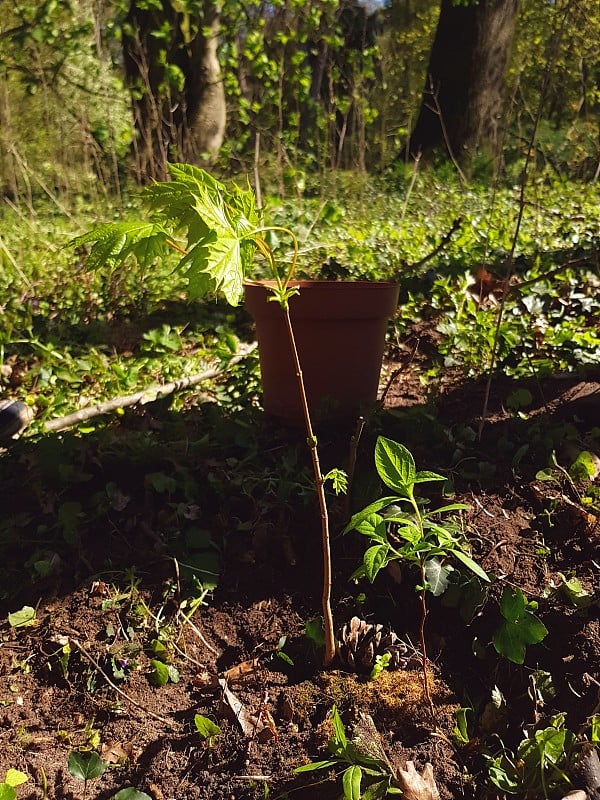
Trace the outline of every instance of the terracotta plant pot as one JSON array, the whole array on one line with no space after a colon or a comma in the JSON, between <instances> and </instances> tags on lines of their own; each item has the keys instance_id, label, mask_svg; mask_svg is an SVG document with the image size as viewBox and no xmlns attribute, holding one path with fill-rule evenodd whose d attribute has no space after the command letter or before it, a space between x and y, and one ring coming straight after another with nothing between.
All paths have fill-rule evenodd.
<instances>
[{"instance_id":1,"label":"terracotta plant pot","mask_svg":"<svg viewBox=\"0 0 600 800\"><path fill-rule=\"evenodd\" d=\"M299 287L300 293L290 300L290 312L311 414L315 420L351 421L376 401L385 342L387 322L397 309L399 287L394 283L359 281L292 281L290 285ZM304 423L296 376L282 310L276 302L268 301L270 281L245 283L245 305L256 324L265 411L288 423L298 425Z\"/></svg>"}]
</instances>

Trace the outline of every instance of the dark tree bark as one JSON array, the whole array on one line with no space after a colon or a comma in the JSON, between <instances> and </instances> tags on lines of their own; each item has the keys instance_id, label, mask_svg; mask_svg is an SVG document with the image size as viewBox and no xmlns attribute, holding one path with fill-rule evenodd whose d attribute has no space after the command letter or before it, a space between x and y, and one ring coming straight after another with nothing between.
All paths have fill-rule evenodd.
<instances>
[{"instance_id":1,"label":"dark tree bark","mask_svg":"<svg viewBox=\"0 0 600 800\"><path fill-rule=\"evenodd\" d=\"M455 6L456 0L442 0L440 16L430 56L427 78L419 114L407 146L408 152L413 155L426 154L433 150L445 149L460 162L467 162L477 148L484 148L494 151L498 143L503 103L505 73L518 12L519 0L483 0Z\"/></svg>"},{"instance_id":2,"label":"dark tree bark","mask_svg":"<svg viewBox=\"0 0 600 800\"><path fill-rule=\"evenodd\" d=\"M134 146L137 176L141 183L151 179L164 180L166 173L166 165L169 160L196 162L205 156L215 157L223 141L226 119L225 95L217 55L217 47L220 24L220 4L210 0L204 0L202 18L194 19L177 10L172 0L161 0L160 6L132 1L123 28L123 46L125 70L131 93L136 135Z\"/></svg>"}]
</instances>

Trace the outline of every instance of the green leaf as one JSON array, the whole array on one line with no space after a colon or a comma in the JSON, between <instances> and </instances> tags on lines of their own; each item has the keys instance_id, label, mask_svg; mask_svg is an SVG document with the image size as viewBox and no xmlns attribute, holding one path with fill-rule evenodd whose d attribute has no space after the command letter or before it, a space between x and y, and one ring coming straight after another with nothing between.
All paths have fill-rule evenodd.
<instances>
[{"instance_id":1,"label":"green leaf","mask_svg":"<svg viewBox=\"0 0 600 800\"><path fill-rule=\"evenodd\" d=\"M363 520L367 519L385 507L397 502L398 498L394 496L387 496L375 501L367 506L363 509L352 516L348 525L344 528L343 533L345 534L353 530L358 530L358 526L362 523Z\"/></svg>"},{"instance_id":2,"label":"green leaf","mask_svg":"<svg viewBox=\"0 0 600 800\"><path fill-rule=\"evenodd\" d=\"M463 708L458 709L455 713L457 722L457 725L454 727L453 734L454 739L461 745L465 745L469 743L470 739L468 731L468 727L467 714L472 710L469 708Z\"/></svg>"},{"instance_id":3,"label":"green leaf","mask_svg":"<svg viewBox=\"0 0 600 800\"><path fill-rule=\"evenodd\" d=\"M163 258L170 250L166 243L169 237L167 231L157 222L135 221L111 223L99 226L91 231L68 242L70 246L77 247L92 243L92 248L87 259L87 265L91 270L106 268L112 270L121 265L131 254L144 266L148 266L158 258Z\"/></svg>"},{"instance_id":4,"label":"green leaf","mask_svg":"<svg viewBox=\"0 0 600 800\"><path fill-rule=\"evenodd\" d=\"M18 611L8 614L8 621L10 626L15 628L32 626L36 624L36 613L35 609L29 606L25 606Z\"/></svg>"},{"instance_id":5,"label":"green leaf","mask_svg":"<svg viewBox=\"0 0 600 800\"><path fill-rule=\"evenodd\" d=\"M518 588L513 590L509 587L505 587L499 602L501 614L506 620L515 621L519 619L525 611L526 605L526 599L522 591Z\"/></svg>"},{"instance_id":6,"label":"green leaf","mask_svg":"<svg viewBox=\"0 0 600 800\"><path fill-rule=\"evenodd\" d=\"M16 800L17 796L15 789L6 783L0 783L0 800Z\"/></svg>"},{"instance_id":7,"label":"green leaf","mask_svg":"<svg viewBox=\"0 0 600 800\"><path fill-rule=\"evenodd\" d=\"M23 784L29 780L29 776L21 771L11 768L9 768L6 773L4 781L7 784L12 787L15 787Z\"/></svg>"},{"instance_id":8,"label":"green leaf","mask_svg":"<svg viewBox=\"0 0 600 800\"><path fill-rule=\"evenodd\" d=\"M131 787L120 790L116 795L115 793L113 800L152 800L151 796L143 792L141 792Z\"/></svg>"},{"instance_id":9,"label":"green leaf","mask_svg":"<svg viewBox=\"0 0 600 800\"><path fill-rule=\"evenodd\" d=\"M409 450L401 444L380 435L376 441L375 452L375 463L379 476L386 485L399 492L404 496L411 496L416 474L415 460Z\"/></svg>"},{"instance_id":10,"label":"green leaf","mask_svg":"<svg viewBox=\"0 0 600 800\"><path fill-rule=\"evenodd\" d=\"M194 719L195 727L201 737L205 739L209 739L222 733L221 728L208 718L196 713Z\"/></svg>"},{"instance_id":11,"label":"green leaf","mask_svg":"<svg viewBox=\"0 0 600 800\"><path fill-rule=\"evenodd\" d=\"M595 744L598 744L600 741L600 715L596 714L591 717L591 726L590 741Z\"/></svg>"},{"instance_id":12,"label":"green leaf","mask_svg":"<svg viewBox=\"0 0 600 800\"><path fill-rule=\"evenodd\" d=\"M427 471L418 471L414 477L413 483L421 483L433 481L445 481L446 477L433 472Z\"/></svg>"},{"instance_id":13,"label":"green leaf","mask_svg":"<svg viewBox=\"0 0 600 800\"><path fill-rule=\"evenodd\" d=\"M318 770L337 766L340 762L336 759L328 759L330 760L325 760L313 762L296 768L294 770L295 773L299 773L310 772Z\"/></svg>"},{"instance_id":14,"label":"green leaf","mask_svg":"<svg viewBox=\"0 0 600 800\"><path fill-rule=\"evenodd\" d=\"M348 742L344 726L336 706L334 705L331 712L333 728L334 728L334 737L333 741L335 745L345 750L347 746Z\"/></svg>"},{"instance_id":15,"label":"green leaf","mask_svg":"<svg viewBox=\"0 0 600 800\"><path fill-rule=\"evenodd\" d=\"M535 739L545 760L549 761L553 764L557 764L565 754L565 744L567 733L564 729L560 730L551 727L543 730L539 730L535 732Z\"/></svg>"},{"instance_id":16,"label":"green leaf","mask_svg":"<svg viewBox=\"0 0 600 800\"><path fill-rule=\"evenodd\" d=\"M151 661L152 671L149 676L149 682L158 687L166 685L170 678L168 665L156 659Z\"/></svg>"},{"instance_id":17,"label":"green leaf","mask_svg":"<svg viewBox=\"0 0 600 800\"><path fill-rule=\"evenodd\" d=\"M72 751L68 757L68 765L69 773L74 777L84 782L100 777L108 767L108 764L102 760L96 752L83 753L76 751Z\"/></svg>"},{"instance_id":18,"label":"green leaf","mask_svg":"<svg viewBox=\"0 0 600 800\"><path fill-rule=\"evenodd\" d=\"M425 561L424 569L429 591L435 596L439 596L444 593L448 586L448 576L452 569L449 565L444 566L437 557L433 557Z\"/></svg>"},{"instance_id":19,"label":"green leaf","mask_svg":"<svg viewBox=\"0 0 600 800\"><path fill-rule=\"evenodd\" d=\"M544 639L548 632L543 623L529 610L524 596L520 589L513 589L505 587L500 602L500 609L505 621L495 632L492 638L493 645L498 653L514 663L523 664L527 645L538 643Z\"/></svg>"},{"instance_id":20,"label":"green leaf","mask_svg":"<svg viewBox=\"0 0 600 800\"><path fill-rule=\"evenodd\" d=\"M480 565L478 564L462 550L458 548L453 548L451 551L453 556L455 557L466 566L475 574L480 578L486 582L490 583L490 578Z\"/></svg>"},{"instance_id":21,"label":"green leaf","mask_svg":"<svg viewBox=\"0 0 600 800\"><path fill-rule=\"evenodd\" d=\"M360 766L356 765L352 765L343 773L342 782L344 796L345 800L360 800L361 796L361 791L362 771Z\"/></svg>"},{"instance_id":22,"label":"green leaf","mask_svg":"<svg viewBox=\"0 0 600 800\"><path fill-rule=\"evenodd\" d=\"M383 543L387 541L387 530L385 520L378 514L374 513L359 521L355 528L357 532L379 542Z\"/></svg>"},{"instance_id":23,"label":"green leaf","mask_svg":"<svg viewBox=\"0 0 600 800\"><path fill-rule=\"evenodd\" d=\"M506 757L502 755L488 762L488 772L491 782L502 791L511 794L517 794L520 783L520 778L515 768Z\"/></svg>"},{"instance_id":24,"label":"green leaf","mask_svg":"<svg viewBox=\"0 0 600 800\"><path fill-rule=\"evenodd\" d=\"M571 478L576 481L594 480L598 472L598 457L588 451L581 451L578 455L574 462L570 465L568 472Z\"/></svg>"},{"instance_id":25,"label":"green leaf","mask_svg":"<svg viewBox=\"0 0 600 800\"><path fill-rule=\"evenodd\" d=\"M369 581L373 583L378 573L387 563L387 555L390 547L386 544L378 544L367 549L363 557L363 561L365 569L365 573Z\"/></svg>"},{"instance_id":26,"label":"green leaf","mask_svg":"<svg viewBox=\"0 0 600 800\"><path fill-rule=\"evenodd\" d=\"M362 800L383 800L388 794L397 793L391 791L390 782L389 778L375 783L374 783L365 788L362 795Z\"/></svg>"}]
</instances>

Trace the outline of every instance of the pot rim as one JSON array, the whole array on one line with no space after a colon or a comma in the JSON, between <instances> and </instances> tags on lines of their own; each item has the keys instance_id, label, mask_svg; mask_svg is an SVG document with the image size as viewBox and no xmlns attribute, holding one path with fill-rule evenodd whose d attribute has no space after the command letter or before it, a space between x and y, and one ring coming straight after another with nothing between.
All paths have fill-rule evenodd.
<instances>
[{"instance_id":1,"label":"pot rim","mask_svg":"<svg viewBox=\"0 0 600 800\"><path fill-rule=\"evenodd\" d=\"M381 280L361 280L299 279L293 279L288 282L288 286L303 289L309 289L316 286L324 288L347 287L366 288L395 288L399 287L399 283L395 281ZM269 288L277 285L276 281L272 279L257 280L251 279L244 279L244 286Z\"/></svg>"}]
</instances>

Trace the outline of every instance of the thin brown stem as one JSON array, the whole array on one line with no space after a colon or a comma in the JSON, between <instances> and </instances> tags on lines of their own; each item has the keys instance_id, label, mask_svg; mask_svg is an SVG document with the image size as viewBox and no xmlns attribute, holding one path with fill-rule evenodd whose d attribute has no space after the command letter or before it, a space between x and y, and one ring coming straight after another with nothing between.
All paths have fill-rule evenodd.
<instances>
[{"instance_id":1,"label":"thin brown stem","mask_svg":"<svg viewBox=\"0 0 600 800\"><path fill-rule=\"evenodd\" d=\"M324 486L324 482L320 465L317 447L317 440L314 434L304 383L303 376L288 306L282 307L296 374L303 412L308 445L310 450L316 491L320 509L322 541L323 571L322 604L322 610L324 621L325 650L323 662L325 666L329 666L334 659L336 650L333 617L331 607L331 589L332 579L329 522Z\"/></svg>"},{"instance_id":2,"label":"thin brown stem","mask_svg":"<svg viewBox=\"0 0 600 800\"><path fill-rule=\"evenodd\" d=\"M426 602L426 589L422 588L420 592L421 611L420 634L420 641L422 661L422 667L423 687L425 698L429 708L432 719L435 721L435 711L429 688L428 669L428 660L425 636L425 625L428 612ZM421 561L420 565L421 577L421 584L423 588L426 582L425 567L425 562Z\"/></svg>"}]
</instances>

